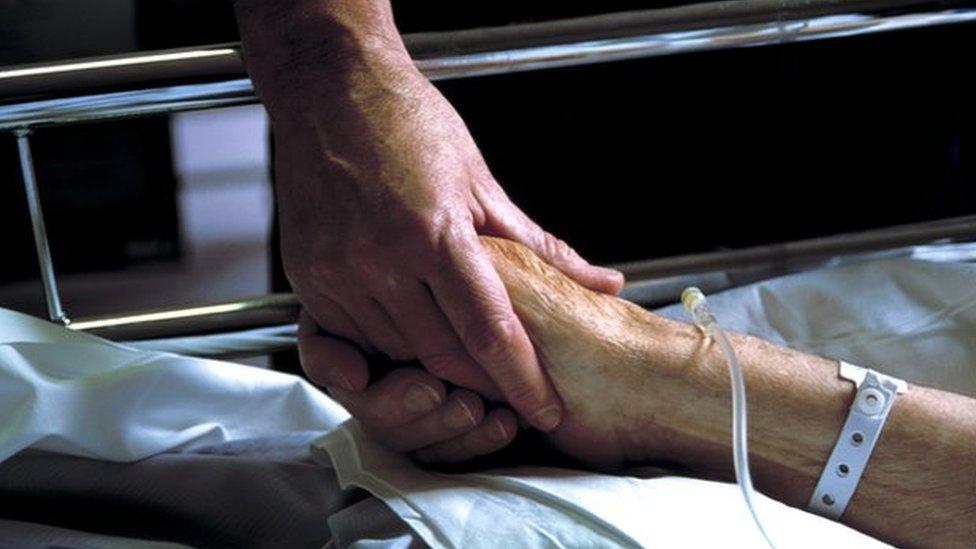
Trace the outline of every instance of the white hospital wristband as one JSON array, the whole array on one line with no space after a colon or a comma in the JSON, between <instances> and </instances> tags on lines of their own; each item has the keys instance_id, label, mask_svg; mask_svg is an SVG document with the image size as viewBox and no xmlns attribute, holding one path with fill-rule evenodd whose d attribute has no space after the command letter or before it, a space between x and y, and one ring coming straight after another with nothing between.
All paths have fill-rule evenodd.
<instances>
[{"instance_id":1,"label":"white hospital wristband","mask_svg":"<svg viewBox=\"0 0 976 549\"><path fill-rule=\"evenodd\" d=\"M840 361L839 377L854 382L857 392L849 413L838 440L826 464L808 505L811 512L836 520L842 516L859 483L897 394L906 392L908 388L904 381Z\"/></svg>"}]
</instances>

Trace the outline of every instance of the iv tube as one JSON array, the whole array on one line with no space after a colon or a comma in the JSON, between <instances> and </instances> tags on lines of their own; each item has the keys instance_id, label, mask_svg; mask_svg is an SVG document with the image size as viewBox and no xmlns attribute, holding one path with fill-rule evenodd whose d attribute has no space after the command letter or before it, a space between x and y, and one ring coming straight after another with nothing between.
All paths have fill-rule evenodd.
<instances>
[{"instance_id":1,"label":"iv tube","mask_svg":"<svg viewBox=\"0 0 976 549\"><path fill-rule=\"evenodd\" d=\"M744 377L741 366L728 339L719 326L714 315L710 310L704 295L701 290L695 287L689 287L682 292L681 299L683 305L691 314L696 325L710 338L716 341L727 362L729 368L732 388L733 444L733 458L735 475L747 507L757 527L771 549L775 547L761 522L753 504L754 491L749 468L747 432L747 409Z\"/></svg>"}]
</instances>

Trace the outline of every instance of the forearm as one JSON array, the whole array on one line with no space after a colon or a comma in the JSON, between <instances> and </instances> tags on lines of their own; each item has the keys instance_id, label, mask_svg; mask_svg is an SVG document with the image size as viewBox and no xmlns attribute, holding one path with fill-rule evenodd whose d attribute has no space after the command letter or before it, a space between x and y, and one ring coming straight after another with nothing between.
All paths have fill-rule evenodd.
<instances>
[{"instance_id":1,"label":"forearm","mask_svg":"<svg viewBox=\"0 0 976 549\"><path fill-rule=\"evenodd\" d=\"M274 129L278 176L275 182L284 236L309 234L310 227L297 228L295 224L313 224L323 208L321 201L322 186L328 187L328 199L354 213L364 208L362 194L382 192L386 179L401 176L406 167L387 167L409 162L413 150L420 150L418 136L429 130L415 113L435 111L436 102L424 97L431 87L411 61L395 28L388 0L287 0L281 3L264 0L236 0L235 4L244 47L245 62L257 92L268 111ZM286 271L294 271L286 251ZM322 239L343 233L335 230L332 235L316 234Z\"/></svg>"},{"instance_id":2,"label":"forearm","mask_svg":"<svg viewBox=\"0 0 976 549\"><path fill-rule=\"evenodd\" d=\"M322 95L347 91L355 74L364 72L363 67L390 64L410 66L411 62L394 23L389 0L289 0L278 2L263 0L235 0L235 9L243 45L246 66L259 95L273 116L291 111L317 101Z\"/></svg>"},{"instance_id":3,"label":"forearm","mask_svg":"<svg viewBox=\"0 0 976 549\"><path fill-rule=\"evenodd\" d=\"M976 401L959 395L913 386L909 392L898 396L866 470L842 520L853 527L899 545L914 546L971 547L976 539ZM837 362L783 348L755 338L734 334L731 339L745 370L748 399L750 445L753 475L759 490L793 506L805 507L843 425L855 392L852 384L837 377ZM656 416L673 435L667 439L670 456L704 472L731 479L731 403L727 366L719 353L689 326L674 325L679 351L669 351L676 360L671 382L683 385L683 402L669 402L670 412Z\"/></svg>"},{"instance_id":4,"label":"forearm","mask_svg":"<svg viewBox=\"0 0 976 549\"><path fill-rule=\"evenodd\" d=\"M631 302L581 289L522 248L486 238L482 243L494 251L494 264L504 280L518 314L529 330L543 363L568 411L563 423L548 439L556 448L591 465L606 467L665 460L684 464L707 475L732 479L730 376L723 357L695 326L654 316ZM855 528L895 544L909 546L972 547L976 529L976 401L961 396L913 386L897 398L858 489L842 520ZM730 334L746 376L751 469L759 489L784 503L805 508L843 425L855 393L851 383L838 379L838 362L796 352L749 336Z\"/></svg>"}]
</instances>

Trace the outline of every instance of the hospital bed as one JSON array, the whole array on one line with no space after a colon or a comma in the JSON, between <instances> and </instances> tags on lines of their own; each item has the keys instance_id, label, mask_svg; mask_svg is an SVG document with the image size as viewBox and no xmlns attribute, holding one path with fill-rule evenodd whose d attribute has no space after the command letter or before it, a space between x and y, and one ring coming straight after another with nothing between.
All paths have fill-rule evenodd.
<instances>
[{"instance_id":1,"label":"hospital bed","mask_svg":"<svg viewBox=\"0 0 976 549\"><path fill-rule=\"evenodd\" d=\"M69 305L61 301L39 196L44 184L35 179L30 147L31 131L47 126L86 123L255 103L252 85L243 72L239 45L223 45L0 69L0 130L15 134L49 318L71 331L132 344L132 348L178 350L185 354L223 358L267 353L292 347L298 304L293 295L275 294L228 301L72 319ZM461 78L725 48L750 47L976 21L976 7L966 3L855 0L847 2L741 0L474 30L407 35L404 39L422 71L434 80ZM735 250L657 259L617 265L629 280L622 296L651 308L675 302L682 288L693 285L716 292L819 268L920 257L931 261L972 262L976 215L920 223ZM45 463L100 474L121 474L118 465L71 461L76 458L45 456ZM362 509L377 503L361 493L337 490L325 506L339 513L358 505ZM263 457L253 446L195 445L195 456L221 454ZM282 441L266 435L264 444L273 439L277 460L290 451L301 455L311 439L299 434ZM4 522L4 529L30 536L62 535L73 540L71 531L38 534L30 524ZM41 461L15 463L23 479L43 478ZM395 532L386 537L394 544L432 543L432 537L404 538ZM349 456L348 441L333 439L328 443L336 454ZM353 520L340 524L347 541L358 534ZM150 538L159 536L162 525L149 525ZM104 528L108 531L139 534L138 530ZM102 541L106 547L116 543L110 536ZM305 508L304 520L318 511ZM352 471L344 481L356 484Z\"/></svg>"}]
</instances>

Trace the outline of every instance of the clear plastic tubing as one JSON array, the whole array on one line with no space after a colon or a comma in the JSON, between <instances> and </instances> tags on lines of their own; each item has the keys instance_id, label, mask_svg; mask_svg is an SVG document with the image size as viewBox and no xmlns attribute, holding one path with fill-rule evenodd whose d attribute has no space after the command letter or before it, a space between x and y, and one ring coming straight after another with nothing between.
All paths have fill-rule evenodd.
<instances>
[{"instance_id":1,"label":"clear plastic tubing","mask_svg":"<svg viewBox=\"0 0 976 549\"><path fill-rule=\"evenodd\" d=\"M692 316L696 325L710 338L717 343L726 360L730 372L732 391L732 420L733 458L735 475L747 507L758 529L770 547L775 548L761 521L753 504L754 491L749 467L748 448L747 409L745 383L742 368L728 339L719 326L714 315L710 310L704 295L701 290L695 287L689 287L682 292L681 299L682 303Z\"/></svg>"}]
</instances>

